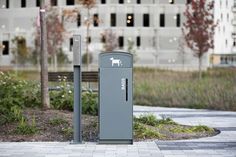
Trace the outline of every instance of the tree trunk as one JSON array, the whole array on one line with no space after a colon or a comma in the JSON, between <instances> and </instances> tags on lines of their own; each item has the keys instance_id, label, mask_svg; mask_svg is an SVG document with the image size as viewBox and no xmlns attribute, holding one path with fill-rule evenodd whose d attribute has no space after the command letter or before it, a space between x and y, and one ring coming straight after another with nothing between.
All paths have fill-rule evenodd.
<instances>
[{"instance_id":1,"label":"tree trunk","mask_svg":"<svg viewBox=\"0 0 236 157\"><path fill-rule=\"evenodd\" d=\"M50 108L49 96L48 91L48 72L47 49L47 33L46 26L45 9L45 0L41 0L40 9L40 20L41 38L41 102L44 109L46 109Z\"/></svg>"},{"instance_id":2,"label":"tree trunk","mask_svg":"<svg viewBox=\"0 0 236 157\"><path fill-rule=\"evenodd\" d=\"M57 71L57 66L58 68L57 59L57 54L55 52L53 55L53 63L54 71L58 72Z\"/></svg>"},{"instance_id":3,"label":"tree trunk","mask_svg":"<svg viewBox=\"0 0 236 157\"><path fill-rule=\"evenodd\" d=\"M198 57L199 61L199 65L198 69L199 73L199 79L202 79L202 56L200 56Z\"/></svg>"},{"instance_id":4,"label":"tree trunk","mask_svg":"<svg viewBox=\"0 0 236 157\"><path fill-rule=\"evenodd\" d=\"M86 35L86 47L87 61L86 60L87 64L87 71L89 71L89 58L90 60L89 55L89 49L88 51L89 43L89 34L90 20L90 11L91 10L87 9L87 19L88 17L87 21L88 20L87 24Z\"/></svg>"}]
</instances>

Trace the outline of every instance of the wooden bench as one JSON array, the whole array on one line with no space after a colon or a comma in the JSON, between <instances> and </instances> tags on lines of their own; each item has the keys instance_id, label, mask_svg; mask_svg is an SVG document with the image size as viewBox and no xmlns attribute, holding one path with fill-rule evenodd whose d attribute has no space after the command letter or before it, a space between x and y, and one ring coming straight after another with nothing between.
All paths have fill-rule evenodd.
<instances>
[{"instance_id":1,"label":"wooden bench","mask_svg":"<svg viewBox=\"0 0 236 157\"><path fill-rule=\"evenodd\" d=\"M48 72L48 81L51 82L56 82L63 81L64 78L66 82L73 82L73 72ZM86 72L82 72L82 82L98 82L98 72L96 71L84 71ZM62 89L59 87L49 87L49 91L58 91ZM83 92L88 91L98 92L98 89L90 89L90 86L89 89L84 89L82 90Z\"/></svg>"},{"instance_id":2,"label":"wooden bench","mask_svg":"<svg viewBox=\"0 0 236 157\"><path fill-rule=\"evenodd\" d=\"M59 79L66 79L67 82L73 82L73 72L48 72L48 80L51 82L59 82ZM98 82L98 72L96 71L86 71L82 72L82 82Z\"/></svg>"}]
</instances>

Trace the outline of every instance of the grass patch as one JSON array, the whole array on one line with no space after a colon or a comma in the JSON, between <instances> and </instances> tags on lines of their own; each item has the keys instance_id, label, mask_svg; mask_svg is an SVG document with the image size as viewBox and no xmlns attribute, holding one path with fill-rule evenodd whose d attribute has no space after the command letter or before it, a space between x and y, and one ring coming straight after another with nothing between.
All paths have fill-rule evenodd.
<instances>
[{"instance_id":1,"label":"grass patch","mask_svg":"<svg viewBox=\"0 0 236 157\"><path fill-rule=\"evenodd\" d=\"M37 126L36 128L35 115L32 120L31 124L28 124L27 120L23 117L21 119L14 132L14 133L24 135L32 135L37 133L38 131Z\"/></svg>"},{"instance_id":2,"label":"grass patch","mask_svg":"<svg viewBox=\"0 0 236 157\"><path fill-rule=\"evenodd\" d=\"M58 118L54 118L49 120L49 124L53 126L57 126L62 125L67 123L67 121L65 119L57 117Z\"/></svg>"},{"instance_id":3,"label":"grass patch","mask_svg":"<svg viewBox=\"0 0 236 157\"><path fill-rule=\"evenodd\" d=\"M135 68L134 73L134 104L140 105L153 106L176 107L194 108L201 109L206 109L227 110L236 111L236 69L224 68L214 68L207 71L203 73L203 77L200 81L198 78L197 72L181 72L166 70L162 70L147 68Z\"/></svg>"},{"instance_id":4,"label":"grass patch","mask_svg":"<svg viewBox=\"0 0 236 157\"><path fill-rule=\"evenodd\" d=\"M138 122L134 122L134 134L135 138L142 139L151 139L156 138L158 139L163 137L163 135L153 129L148 128L148 127L143 124Z\"/></svg>"},{"instance_id":5,"label":"grass patch","mask_svg":"<svg viewBox=\"0 0 236 157\"><path fill-rule=\"evenodd\" d=\"M155 115L149 114L145 114L147 115L142 115L138 117L134 117L134 134L135 138L140 139L159 139L163 140L175 138L173 139L180 139L184 137L196 136L196 135L200 136L204 134L205 135L213 135L215 134L215 130L206 126L202 125L194 126L187 126L181 125L175 122L170 118L161 117L163 118L161 119L157 119Z\"/></svg>"}]
</instances>

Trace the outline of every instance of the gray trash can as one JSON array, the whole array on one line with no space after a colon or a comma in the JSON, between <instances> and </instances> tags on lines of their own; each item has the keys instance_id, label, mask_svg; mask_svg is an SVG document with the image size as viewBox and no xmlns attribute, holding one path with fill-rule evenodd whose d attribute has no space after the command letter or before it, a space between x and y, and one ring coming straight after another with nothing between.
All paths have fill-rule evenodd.
<instances>
[{"instance_id":1,"label":"gray trash can","mask_svg":"<svg viewBox=\"0 0 236 157\"><path fill-rule=\"evenodd\" d=\"M101 53L99 56L99 143L129 144L133 144L133 58L132 54L124 52L110 52L108 53Z\"/></svg>"}]
</instances>

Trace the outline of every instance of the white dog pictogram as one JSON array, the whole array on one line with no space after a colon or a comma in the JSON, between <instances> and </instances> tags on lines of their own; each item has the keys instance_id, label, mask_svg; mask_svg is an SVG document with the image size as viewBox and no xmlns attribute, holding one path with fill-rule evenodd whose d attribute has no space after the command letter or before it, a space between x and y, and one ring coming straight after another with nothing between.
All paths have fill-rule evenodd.
<instances>
[{"instance_id":1,"label":"white dog pictogram","mask_svg":"<svg viewBox=\"0 0 236 157\"><path fill-rule=\"evenodd\" d=\"M116 63L118 67L122 65L122 61L119 59L114 59L113 57L109 59L112 61L112 65L113 67Z\"/></svg>"}]
</instances>

